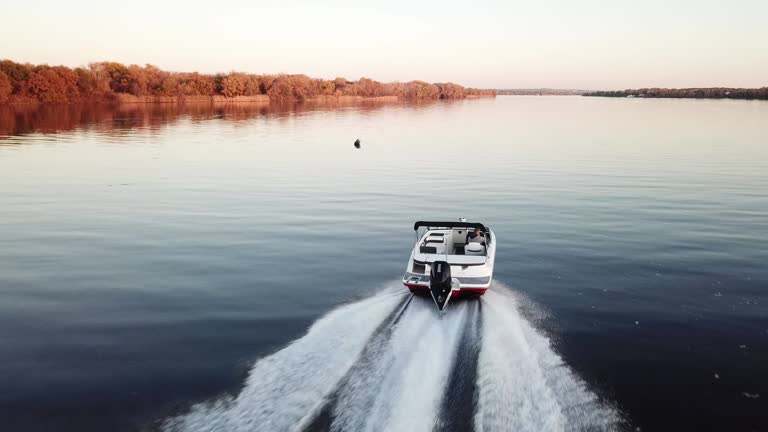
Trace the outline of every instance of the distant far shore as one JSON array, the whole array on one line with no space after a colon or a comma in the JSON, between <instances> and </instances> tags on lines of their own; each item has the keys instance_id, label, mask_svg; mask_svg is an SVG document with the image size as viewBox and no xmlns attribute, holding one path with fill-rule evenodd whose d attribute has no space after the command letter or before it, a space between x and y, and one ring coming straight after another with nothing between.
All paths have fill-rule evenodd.
<instances>
[{"instance_id":1,"label":"distant far shore","mask_svg":"<svg viewBox=\"0 0 768 432\"><path fill-rule=\"evenodd\" d=\"M768 87L756 88L731 88L720 87L716 88L686 88L682 89L652 88L630 89L618 91L599 91L585 92L583 96L602 97L646 98L685 98L708 99L745 99L768 100Z\"/></svg>"},{"instance_id":2,"label":"distant far shore","mask_svg":"<svg viewBox=\"0 0 768 432\"><path fill-rule=\"evenodd\" d=\"M340 77L330 80L311 78L305 75L260 75L237 72L206 74L164 71L154 66L125 65L114 62L91 63L88 67L69 68L64 66L35 65L18 63L3 59L0 63L0 104L50 103L55 104L94 102L99 103L173 103L198 102L260 102L322 100L417 100L460 99L478 97L495 97L495 90L469 88L453 83L429 83L422 81L383 83L367 78L351 81Z\"/></svg>"},{"instance_id":3,"label":"distant far shore","mask_svg":"<svg viewBox=\"0 0 768 432\"><path fill-rule=\"evenodd\" d=\"M579 96L629 98L677 98L718 99L743 99L768 100L768 87L756 88L734 88L719 87L715 88L684 88L680 89L660 88L652 88L630 89L614 91L597 91L570 89L537 88L531 89L496 89L496 95L502 95L527 96L531 95L542 96Z\"/></svg>"}]
</instances>

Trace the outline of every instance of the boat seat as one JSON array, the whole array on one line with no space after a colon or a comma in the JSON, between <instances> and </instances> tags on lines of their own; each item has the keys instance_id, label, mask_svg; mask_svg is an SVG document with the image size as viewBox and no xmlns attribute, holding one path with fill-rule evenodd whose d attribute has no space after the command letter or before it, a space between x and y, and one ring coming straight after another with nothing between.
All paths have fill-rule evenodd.
<instances>
[{"instance_id":1,"label":"boat seat","mask_svg":"<svg viewBox=\"0 0 768 432\"><path fill-rule=\"evenodd\" d=\"M414 255L414 262L419 263L431 264L433 262L439 260L446 261L451 265L471 266L478 265L484 265L488 257L484 256L451 255L424 253L419 253Z\"/></svg>"},{"instance_id":2,"label":"boat seat","mask_svg":"<svg viewBox=\"0 0 768 432\"><path fill-rule=\"evenodd\" d=\"M465 255L472 255L476 256L485 254L485 246L480 243L475 242L471 242L464 246Z\"/></svg>"}]
</instances>

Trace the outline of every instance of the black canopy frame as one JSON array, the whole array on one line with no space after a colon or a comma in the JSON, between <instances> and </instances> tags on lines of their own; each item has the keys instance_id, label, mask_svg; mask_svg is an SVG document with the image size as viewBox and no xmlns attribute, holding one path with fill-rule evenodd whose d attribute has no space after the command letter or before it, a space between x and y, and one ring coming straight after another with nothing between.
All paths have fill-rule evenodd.
<instances>
[{"instance_id":1,"label":"black canopy frame","mask_svg":"<svg viewBox=\"0 0 768 432\"><path fill-rule=\"evenodd\" d=\"M477 228L484 232L488 232L488 230L482 223L460 222L434 221L417 221L414 225L415 232L420 227L445 228Z\"/></svg>"}]
</instances>

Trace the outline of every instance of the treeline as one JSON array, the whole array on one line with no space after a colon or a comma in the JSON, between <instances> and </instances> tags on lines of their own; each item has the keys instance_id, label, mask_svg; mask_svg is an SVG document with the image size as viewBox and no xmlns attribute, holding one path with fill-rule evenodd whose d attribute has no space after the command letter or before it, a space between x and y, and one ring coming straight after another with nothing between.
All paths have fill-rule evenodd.
<instances>
[{"instance_id":1,"label":"treeline","mask_svg":"<svg viewBox=\"0 0 768 432\"><path fill-rule=\"evenodd\" d=\"M689 88L681 89L653 88L631 89L619 91L598 91L588 92L583 95L587 96L618 97L636 97L659 98L707 98L756 99L768 100L768 87L760 88Z\"/></svg>"},{"instance_id":2,"label":"treeline","mask_svg":"<svg viewBox=\"0 0 768 432\"><path fill-rule=\"evenodd\" d=\"M316 79L303 75L260 75L237 72L210 75L206 74L164 71L152 65L141 66L107 62L92 63L87 67L70 68L63 66L36 65L16 63L10 60L1 60L0 65L0 103L31 101L50 103L76 103L86 101L110 101L122 94L137 96L190 97L224 96L228 98L263 95L274 101L303 100L321 97L346 96L374 97L393 96L409 100L458 99L474 96L494 96L495 91L468 88L452 83L440 83L432 84L421 81L383 83L367 78L351 81L341 77L331 80Z\"/></svg>"}]
</instances>

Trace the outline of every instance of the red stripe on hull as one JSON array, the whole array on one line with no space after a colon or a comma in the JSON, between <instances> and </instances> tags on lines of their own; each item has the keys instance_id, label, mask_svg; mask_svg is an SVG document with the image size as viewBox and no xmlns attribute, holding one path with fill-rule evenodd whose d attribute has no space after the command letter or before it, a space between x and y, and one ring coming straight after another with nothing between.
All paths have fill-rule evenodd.
<instances>
[{"instance_id":1,"label":"red stripe on hull","mask_svg":"<svg viewBox=\"0 0 768 432\"><path fill-rule=\"evenodd\" d=\"M452 291L451 297L455 297L460 295L463 293L470 293L480 295L484 295L488 288L461 288L460 291ZM419 292L428 291L429 287L421 285L403 284L407 287L413 292Z\"/></svg>"},{"instance_id":2,"label":"red stripe on hull","mask_svg":"<svg viewBox=\"0 0 768 432\"><path fill-rule=\"evenodd\" d=\"M482 295L487 291L487 288L462 288L461 291L464 292L472 293Z\"/></svg>"}]
</instances>

